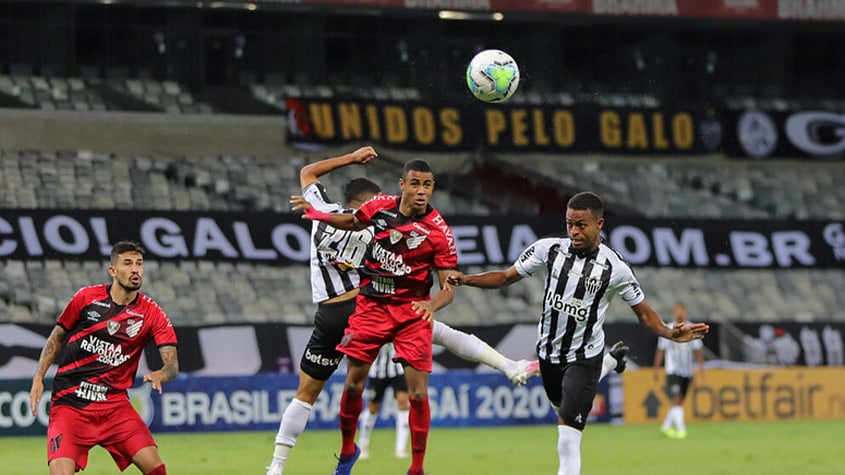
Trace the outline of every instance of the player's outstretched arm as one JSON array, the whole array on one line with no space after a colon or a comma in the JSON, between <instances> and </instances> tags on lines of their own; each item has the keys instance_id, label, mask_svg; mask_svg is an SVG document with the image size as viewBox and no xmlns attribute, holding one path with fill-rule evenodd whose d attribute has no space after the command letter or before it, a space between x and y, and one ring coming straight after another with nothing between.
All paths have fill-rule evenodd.
<instances>
[{"instance_id":1,"label":"player's outstretched arm","mask_svg":"<svg viewBox=\"0 0 845 475\"><path fill-rule=\"evenodd\" d=\"M458 271L451 271L446 280L450 285L457 286L465 285L475 287L487 289L496 289L507 286L522 279L524 277L518 273L513 266L505 270L488 271L483 273L473 274L468 275Z\"/></svg>"},{"instance_id":2,"label":"player's outstretched arm","mask_svg":"<svg viewBox=\"0 0 845 475\"><path fill-rule=\"evenodd\" d=\"M56 325L51 332L46 341L39 358L37 370L33 378L30 394L30 408L33 416L37 415L37 407L42 397L44 388L43 379L55 359L57 354L67 340L68 334L61 326Z\"/></svg>"},{"instance_id":3,"label":"player's outstretched arm","mask_svg":"<svg viewBox=\"0 0 845 475\"><path fill-rule=\"evenodd\" d=\"M686 324L677 324L673 327L667 327L655 310L649 304L644 300L638 304L631 307L637 315L640 323L659 336L678 342L684 342L703 338L705 334L709 331L709 325L704 323Z\"/></svg>"},{"instance_id":4,"label":"player's outstretched arm","mask_svg":"<svg viewBox=\"0 0 845 475\"><path fill-rule=\"evenodd\" d=\"M163 364L162 368L144 375L143 381L151 383L153 389L162 394L162 384L173 379L178 375L179 369L177 347L170 345L166 345L159 348L160 353Z\"/></svg>"},{"instance_id":5,"label":"player's outstretched arm","mask_svg":"<svg viewBox=\"0 0 845 475\"><path fill-rule=\"evenodd\" d=\"M356 218L354 214L350 213L328 213L317 210L301 195L292 195L289 202L293 205L291 209L295 212L303 211L302 219L306 219L325 222L339 229L357 231L365 229L367 225Z\"/></svg>"},{"instance_id":6,"label":"player's outstretched arm","mask_svg":"<svg viewBox=\"0 0 845 475\"><path fill-rule=\"evenodd\" d=\"M452 270L438 269L438 277L441 287L437 295L428 301L418 301L411 303L414 310L420 315L422 319L429 321L433 320L435 312L449 305L453 301L454 297L453 287L448 281L448 275L454 271Z\"/></svg>"},{"instance_id":7,"label":"player's outstretched arm","mask_svg":"<svg viewBox=\"0 0 845 475\"><path fill-rule=\"evenodd\" d=\"M364 146L350 153L336 157L326 159L306 165L300 171L300 183L303 190L309 185L315 182L319 181L319 177L332 171L342 167L354 164L366 164L378 156L374 148L370 146Z\"/></svg>"}]
</instances>

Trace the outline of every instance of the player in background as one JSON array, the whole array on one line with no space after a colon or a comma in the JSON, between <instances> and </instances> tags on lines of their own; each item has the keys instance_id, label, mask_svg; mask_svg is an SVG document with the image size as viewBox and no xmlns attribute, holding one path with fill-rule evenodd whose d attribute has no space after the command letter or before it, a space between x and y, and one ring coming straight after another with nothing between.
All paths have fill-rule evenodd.
<instances>
[{"instance_id":1,"label":"player in background","mask_svg":"<svg viewBox=\"0 0 845 475\"><path fill-rule=\"evenodd\" d=\"M369 446L370 436L375 426L387 388L392 388L396 403L395 426L396 430L395 449L394 453L396 457L404 459L408 457L407 449L409 433L408 419L409 415L409 399L407 383L404 377L404 372L401 364L394 362L396 353L392 343L388 343L382 347L369 372L369 381L367 410L362 411L358 436L358 444L361 450L361 459L369 458Z\"/></svg>"},{"instance_id":2,"label":"player in background","mask_svg":"<svg viewBox=\"0 0 845 475\"><path fill-rule=\"evenodd\" d=\"M342 229L360 230L373 226L375 241L365 262L366 274L354 313L338 349L347 355L348 371L340 409L342 446L335 474L348 474L361 453L354 441L369 369L383 344L393 341L399 361L403 364L410 397L409 422L412 452L409 474L422 474L430 424L428 381L432 366L432 321L435 313L453 301L452 288L445 283L446 276L457 267L457 252L451 230L439 212L429 204L435 185L434 175L427 161L416 159L406 163L399 181L401 194L397 196L378 195L363 205L353 215L321 212L314 210L302 196L292 196L293 211L305 211L305 218L325 222ZM436 273L440 283L439 292L433 297L429 294Z\"/></svg>"},{"instance_id":3,"label":"player in background","mask_svg":"<svg viewBox=\"0 0 845 475\"><path fill-rule=\"evenodd\" d=\"M603 322L611 300L617 293L632 308L641 323L657 335L680 342L701 339L710 327L703 323L667 327L647 301L630 267L615 251L601 241L600 233L604 222L604 206L599 196L589 192L575 194L568 202L565 220L568 237L542 238L524 250L514 264L507 269L468 275L455 271L447 277L447 283L457 286L466 285L489 289L501 288L541 271L544 275L545 287L543 309L539 324L539 338L536 345L545 392L558 413L558 437L559 475L579 475L581 467L581 438L593 401L602 367L604 344Z\"/></svg>"},{"instance_id":4,"label":"player in background","mask_svg":"<svg viewBox=\"0 0 845 475\"><path fill-rule=\"evenodd\" d=\"M700 379L704 378L704 362L703 345L701 340L695 340L687 342L677 342L663 338L659 338L654 360L654 371L655 382L659 379L660 368L665 364L666 382L667 395L670 399L671 405L661 427L661 432L671 438L684 439L687 435L683 403L690 385L693 379L693 355L697 363ZM677 303L673 310L675 325L686 325L688 316L687 309L683 303Z\"/></svg>"},{"instance_id":5,"label":"player in background","mask_svg":"<svg viewBox=\"0 0 845 475\"><path fill-rule=\"evenodd\" d=\"M331 374L336 370L343 355L336 348L343 337L349 316L354 309L361 281L357 268L362 265L364 257L373 240L373 233L370 227L355 231L338 229L324 222L314 221L312 225L310 266L312 301L317 304L314 320L314 329L301 359L299 381L295 397L284 411L275 440L274 454L265 475L282 475L290 452L305 429L313 406ZM300 183L303 198L313 209L326 213L346 213L352 216L353 210L380 192L380 186L365 178L354 178L345 185L344 196L345 204L332 202L319 178L339 168L356 164L365 165L378 156L373 147L365 146L350 153L308 164L300 170ZM473 335L458 331L437 321L433 331L435 341L462 358L485 364L501 371L515 384L523 384L536 370L535 362L510 360Z\"/></svg>"},{"instance_id":6,"label":"player in background","mask_svg":"<svg viewBox=\"0 0 845 475\"><path fill-rule=\"evenodd\" d=\"M371 229L348 231L335 228L325 223L313 221L311 231L310 272L311 278L312 300L317 306L314 318L314 328L300 362L299 384L294 398L284 411L276 437L274 454L266 475L282 475L290 452L305 429L314 404L329 378L337 368L343 355L336 348L342 338L359 292L360 276L357 270L374 238ZM338 212L351 215L352 211L381 190L377 184L365 178L355 178L346 184L344 192L344 204L331 201L319 177L336 169L354 164L367 164L377 156L373 147L362 147L348 154L308 164L300 170L300 182L303 196L313 208L326 213Z\"/></svg>"},{"instance_id":7,"label":"player in background","mask_svg":"<svg viewBox=\"0 0 845 475\"><path fill-rule=\"evenodd\" d=\"M148 427L131 404L127 392L132 386L144 347L151 341L159 347L163 368L143 375L143 382L149 382L154 390L162 393L162 384L175 378L178 373L177 338L169 318L154 300L139 291L144 277L144 249L136 242L120 241L113 245L108 270L113 282L83 288L76 292L59 317L42 350L30 392L30 405L33 416L37 415L37 408L43 394L43 379L60 350L64 347L53 382L47 437L47 457L50 475L70 475L86 467L89 450L96 445L104 446L122 472L132 463L145 475L166 475L167 471Z\"/></svg>"}]
</instances>

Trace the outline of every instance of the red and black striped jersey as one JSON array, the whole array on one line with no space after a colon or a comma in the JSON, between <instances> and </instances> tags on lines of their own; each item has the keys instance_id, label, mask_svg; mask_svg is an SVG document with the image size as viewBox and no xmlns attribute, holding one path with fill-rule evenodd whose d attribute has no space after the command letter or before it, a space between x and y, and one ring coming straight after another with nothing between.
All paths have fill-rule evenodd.
<instances>
[{"instance_id":1,"label":"red and black striped jersey","mask_svg":"<svg viewBox=\"0 0 845 475\"><path fill-rule=\"evenodd\" d=\"M438 211L429 205L425 214L413 218L402 215L399 210L400 196L376 195L357 210L355 215L362 222L372 226L374 231L374 242L368 252L363 273L361 294L373 297L404 301L429 300L433 280L433 270L438 269L452 269L457 266L458 256L452 231Z\"/></svg>"},{"instance_id":2,"label":"red and black striped jersey","mask_svg":"<svg viewBox=\"0 0 845 475\"><path fill-rule=\"evenodd\" d=\"M109 293L110 283L82 288L74 295L59 317L56 324L68 332L67 344L57 359L58 368L54 378L51 405L68 405L81 408L94 404L107 404L128 399L127 389L132 387L142 352L147 343L152 341L158 346L177 345L177 338L170 320L158 304L148 296L139 292L134 301L127 305L119 305L113 302Z\"/></svg>"}]
</instances>

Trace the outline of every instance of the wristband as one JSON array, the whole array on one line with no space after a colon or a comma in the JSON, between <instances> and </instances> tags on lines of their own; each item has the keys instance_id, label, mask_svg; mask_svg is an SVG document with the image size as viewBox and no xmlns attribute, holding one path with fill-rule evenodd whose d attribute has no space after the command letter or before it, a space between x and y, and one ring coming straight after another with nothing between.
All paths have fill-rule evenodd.
<instances>
[{"instance_id":1,"label":"wristband","mask_svg":"<svg viewBox=\"0 0 845 475\"><path fill-rule=\"evenodd\" d=\"M305 214L309 219L319 221L329 221L333 214L320 211L312 207L305 210Z\"/></svg>"}]
</instances>

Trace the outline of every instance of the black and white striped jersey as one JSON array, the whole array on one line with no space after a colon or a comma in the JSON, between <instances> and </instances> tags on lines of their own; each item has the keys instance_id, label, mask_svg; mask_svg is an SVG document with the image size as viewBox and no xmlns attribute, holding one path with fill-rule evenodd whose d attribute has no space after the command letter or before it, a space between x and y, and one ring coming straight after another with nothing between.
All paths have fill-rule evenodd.
<instances>
[{"instance_id":1,"label":"black and white striped jersey","mask_svg":"<svg viewBox=\"0 0 845 475\"><path fill-rule=\"evenodd\" d=\"M378 355L372 365L369 371L369 377L373 379L385 379L403 375L404 371L401 364L393 361L396 355L395 349L393 343L387 343L381 347Z\"/></svg>"},{"instance_id":2,"label":"black and white striped jersey","mask_svg":"<svg viewBox=\"0 0 845 475\"><path fill-rule=\"evenodd\" d=\"M664 338L658 338L658 349L665 351L664 360L665 370L666 374L686 377L690 378L693 377L694 365L694 351L703 349L703 344L701 340L693 340L681 343Z\"/></svg>"},{"instance_id":3,"label":"black and white striped jersey","mask_svg":"<svg viewBox=\"0 0 845 475\"><path fill-rule=\"evenodd\" d=\"M340 230L320 221L313 221L311 233L310 268L311 276L312 302L318 303L358 288L360 284L360 278L357 269L361 265L369 247L373 240L373 233L371 227L361 231ZM303 189L303 197L317 210L329 213L351 213L355 210L345 208L339 203L330 202L325 187L319 182L314 182Z\"/></svg>"},{"instance_id":4,"label":"black and white striped jersey","mask_svg":"<svg viewBox=\"0 0 845 475\"><path fill-rule=\"evenodd\" d=\"M514 265L517 272L525 278L541 270L545 272L544 298L542 315L538 327L537 353L540 358L554 363L571 362L596 356L602 353L605 347L603 325L607 310L613 297L618 294L632 307L646 299L632 270L616 251L602 243L596 251L580 256L570 249L570 238L541 238L523 251Z\"/></svg>"}]
</instances>

